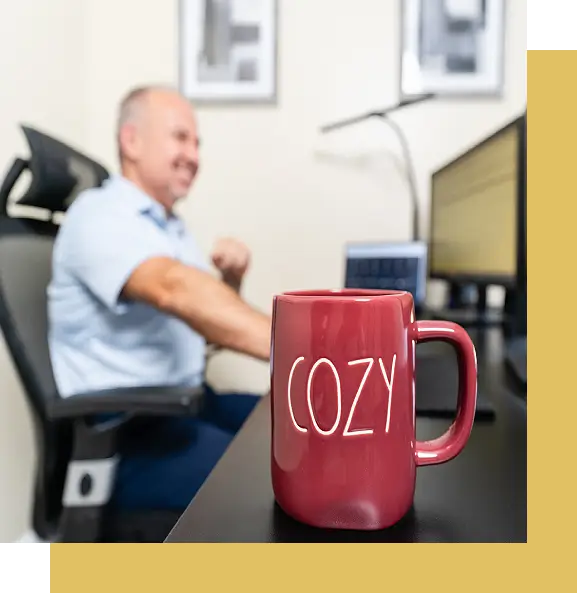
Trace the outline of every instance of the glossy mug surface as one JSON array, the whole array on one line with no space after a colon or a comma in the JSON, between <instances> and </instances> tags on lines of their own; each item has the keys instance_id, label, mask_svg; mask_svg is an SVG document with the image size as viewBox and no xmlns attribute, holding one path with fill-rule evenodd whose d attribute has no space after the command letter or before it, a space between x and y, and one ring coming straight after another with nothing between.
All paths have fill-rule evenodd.
<instances>
[{"instance_id":1,"label":"glossy mug surface","mask_svg":"<svg viewBox=\"0 0 577 593\"><path fill-rule=\"evenodd\" d=\"M271 353L272 483L276 501L285 512L297 520L315 527L370 530L389 527L402 518L413 504L417 466L445 463L460 453L468 440L473 425L477 395L477 372L474 346L465 330L454 323L441 321L415 321L412 295L405 292L343 289L335 291L296 291L274 296ZM455 348L459 363L459 388L456 418L448 431L433 441L416 441L415 418L415 343L429 340L448 340Z\"/></svg>"}]
</instances>

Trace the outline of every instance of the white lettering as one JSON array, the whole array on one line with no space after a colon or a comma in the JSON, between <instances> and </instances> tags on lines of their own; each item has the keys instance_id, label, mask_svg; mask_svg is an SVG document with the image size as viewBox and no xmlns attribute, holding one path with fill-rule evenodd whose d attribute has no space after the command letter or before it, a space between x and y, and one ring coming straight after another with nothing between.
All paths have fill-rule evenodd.
<instances>
[{"instance_id":1,"label":"white lettering","mask_svg":"<svg viewBox=\"0 0 577 593\"><path fill-rule=\"evenodd\" d=\"M343 436L350 436L368 434L373 434L373 429L351 430L350 429L352 418L365 383L374 363L374 358L367 358L363 359L355 360L347 362L349 366L365 363L368 364L360 384L355 397L343 432Z\"/></svg>"},{"instance_id":2,"label":"white lettering","mask_svg":"<svg viewBox=\"0 0 577 593\"><path fill-rule=\"evenodd\" d=\"M391 409L391 405L393 393L393 387L395 367L396 357L396 353L393 357L391 371L391 377L390 382L385 369L383 362L381 358L379 358L379 363L383 377L387 385L389 392L386 427L386 432L389 432Z\"/></svg>"},{"instance_id":3,"label":"white lettering","mask_svg":"<svg viewBox=\"0 0 577 593\"><path fill-rule=\"evenodd\" d=\"M328 358L320 358L315 363L308 374L307 387L307 401L310 417L317 432L326 436L335 433L340 422L342 411L342 398L340 376L335 366ZM336 382L337 412L334 423L330 429L324 430L318 424L312 404L312 383L317 367L322 364L328 364L332 371ZM354 398L343 432L343 436L353 436L373 434L375 429L350 429L356 409L361 397L365 384L375 362L375 358L364 358L347 362L348 366L352 366L365 363L367 366ZM396 358L395 353L392 359L390 379L382 359L378 359L381 372L389 393L387 408L387 415L385 431L389 432L390 426ZM287 398L290 415L294 427L300 432L307 433L308 429L298 424L295 417L292 402L292 381L296 366L306 358L300 355L294 362L291 368L288 380Z\"/></svg>"},{"instance_id":4,"label":"white lettering","mask_svg":"<svg viewBox=\"0 0 577 593\"><path fill-rule=\"evenodd\" d=\"M325 358L321 358L315 362L309 374L307 385L307 398L310 415L316 430L323 435L330 435L334 433L340 421L341 415L341 388L339 375L333 363L329 360ZM312 406L311 391L311 386L315 371L318 366L323 363L328 364L333 372L336 381L337 393L337 407L338 407L336 419L332 427L327 432L318 426Z\"/></svg>"},{"instance_id":5,"label":"white lettering","mask_svg":"<svg viewBox=\"0 0 577 593\"><path fill-rule=\"evenodd\" d=\"M291 396L291 385L293 376L295 369L299 362L303 361L305 357L301 356L302 357L297 358L293 364L290 373L288 383L288 404L291 417L293 423L296 429L301 432L307 432L307 429L299 425L296 421L292 405Z\"/></svg>"}]
</instances>

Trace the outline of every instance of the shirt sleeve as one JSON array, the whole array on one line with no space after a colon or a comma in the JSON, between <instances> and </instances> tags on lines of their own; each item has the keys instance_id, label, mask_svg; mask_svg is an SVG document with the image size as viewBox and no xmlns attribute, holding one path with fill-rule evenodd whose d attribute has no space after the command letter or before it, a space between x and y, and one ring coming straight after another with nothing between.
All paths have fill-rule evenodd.
<instances>
[{"instance_id":1,"label":"shirt sleeve","mask_svg":"<svg viewBox=\"0 0 577 593\"><path fill-rule=\"evenodd\" d=\"M150 258L160 256L173 257L173 251L167 237L159 225L147 213L116 211L112 213L91 212L89 216L77 217L71 224L66 237L66 266L78 281L83 285L105 306L112 311L121 314L128 306L119 299L122 289L133 271L141 264Z\"/></svg>"}]
</instances>

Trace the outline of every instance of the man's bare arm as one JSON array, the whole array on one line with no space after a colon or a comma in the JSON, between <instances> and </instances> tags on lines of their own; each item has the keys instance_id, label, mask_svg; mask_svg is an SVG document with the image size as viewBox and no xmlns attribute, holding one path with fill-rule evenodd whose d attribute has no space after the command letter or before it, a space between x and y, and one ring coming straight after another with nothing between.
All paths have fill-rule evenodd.
<instances>
[{"instance_id":1,"label":"man's bare arm","mask_svg":"<svg viewBox=\"0 0 577 593\"><path fill-rule=\"evenodd\" d=\"M271 321L270 317L257 311L244 302L232 288L207 273L166 257L150 258L138 267L129 278L122 293L123 298L147 303L162 311L180 318L196 331L205 337L208 342L267 361L270 356L270 343Z\"/></svg>"}]
</instances>

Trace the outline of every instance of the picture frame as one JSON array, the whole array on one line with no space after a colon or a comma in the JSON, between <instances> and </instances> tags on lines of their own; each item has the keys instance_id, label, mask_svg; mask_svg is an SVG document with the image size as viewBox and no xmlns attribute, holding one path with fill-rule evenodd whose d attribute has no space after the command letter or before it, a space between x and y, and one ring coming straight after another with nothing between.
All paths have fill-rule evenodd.
<instances>
[{"instance_id":1,"label":"picture frame","mask_svg":"<svg viewBox=\"0 0 577 593\"><path fill-rule=\"evenodd\" d=\"M228 103L233 102L276 103L277 90L278 0L179 0L179 86L182 93L192 101L202 103Z\"/></svg>"},{"instance_id":2,"label":"picture frame","mask_svg":"<svg viewBox=\"0 0 577 593\"><path fill-rule=\"evenodd\" d=\"M505 20L505 0L401 0L401 41L400 94L403 101L429 94L439 96L501 97L503 90Z\"/></svg>"}]
</instances>

